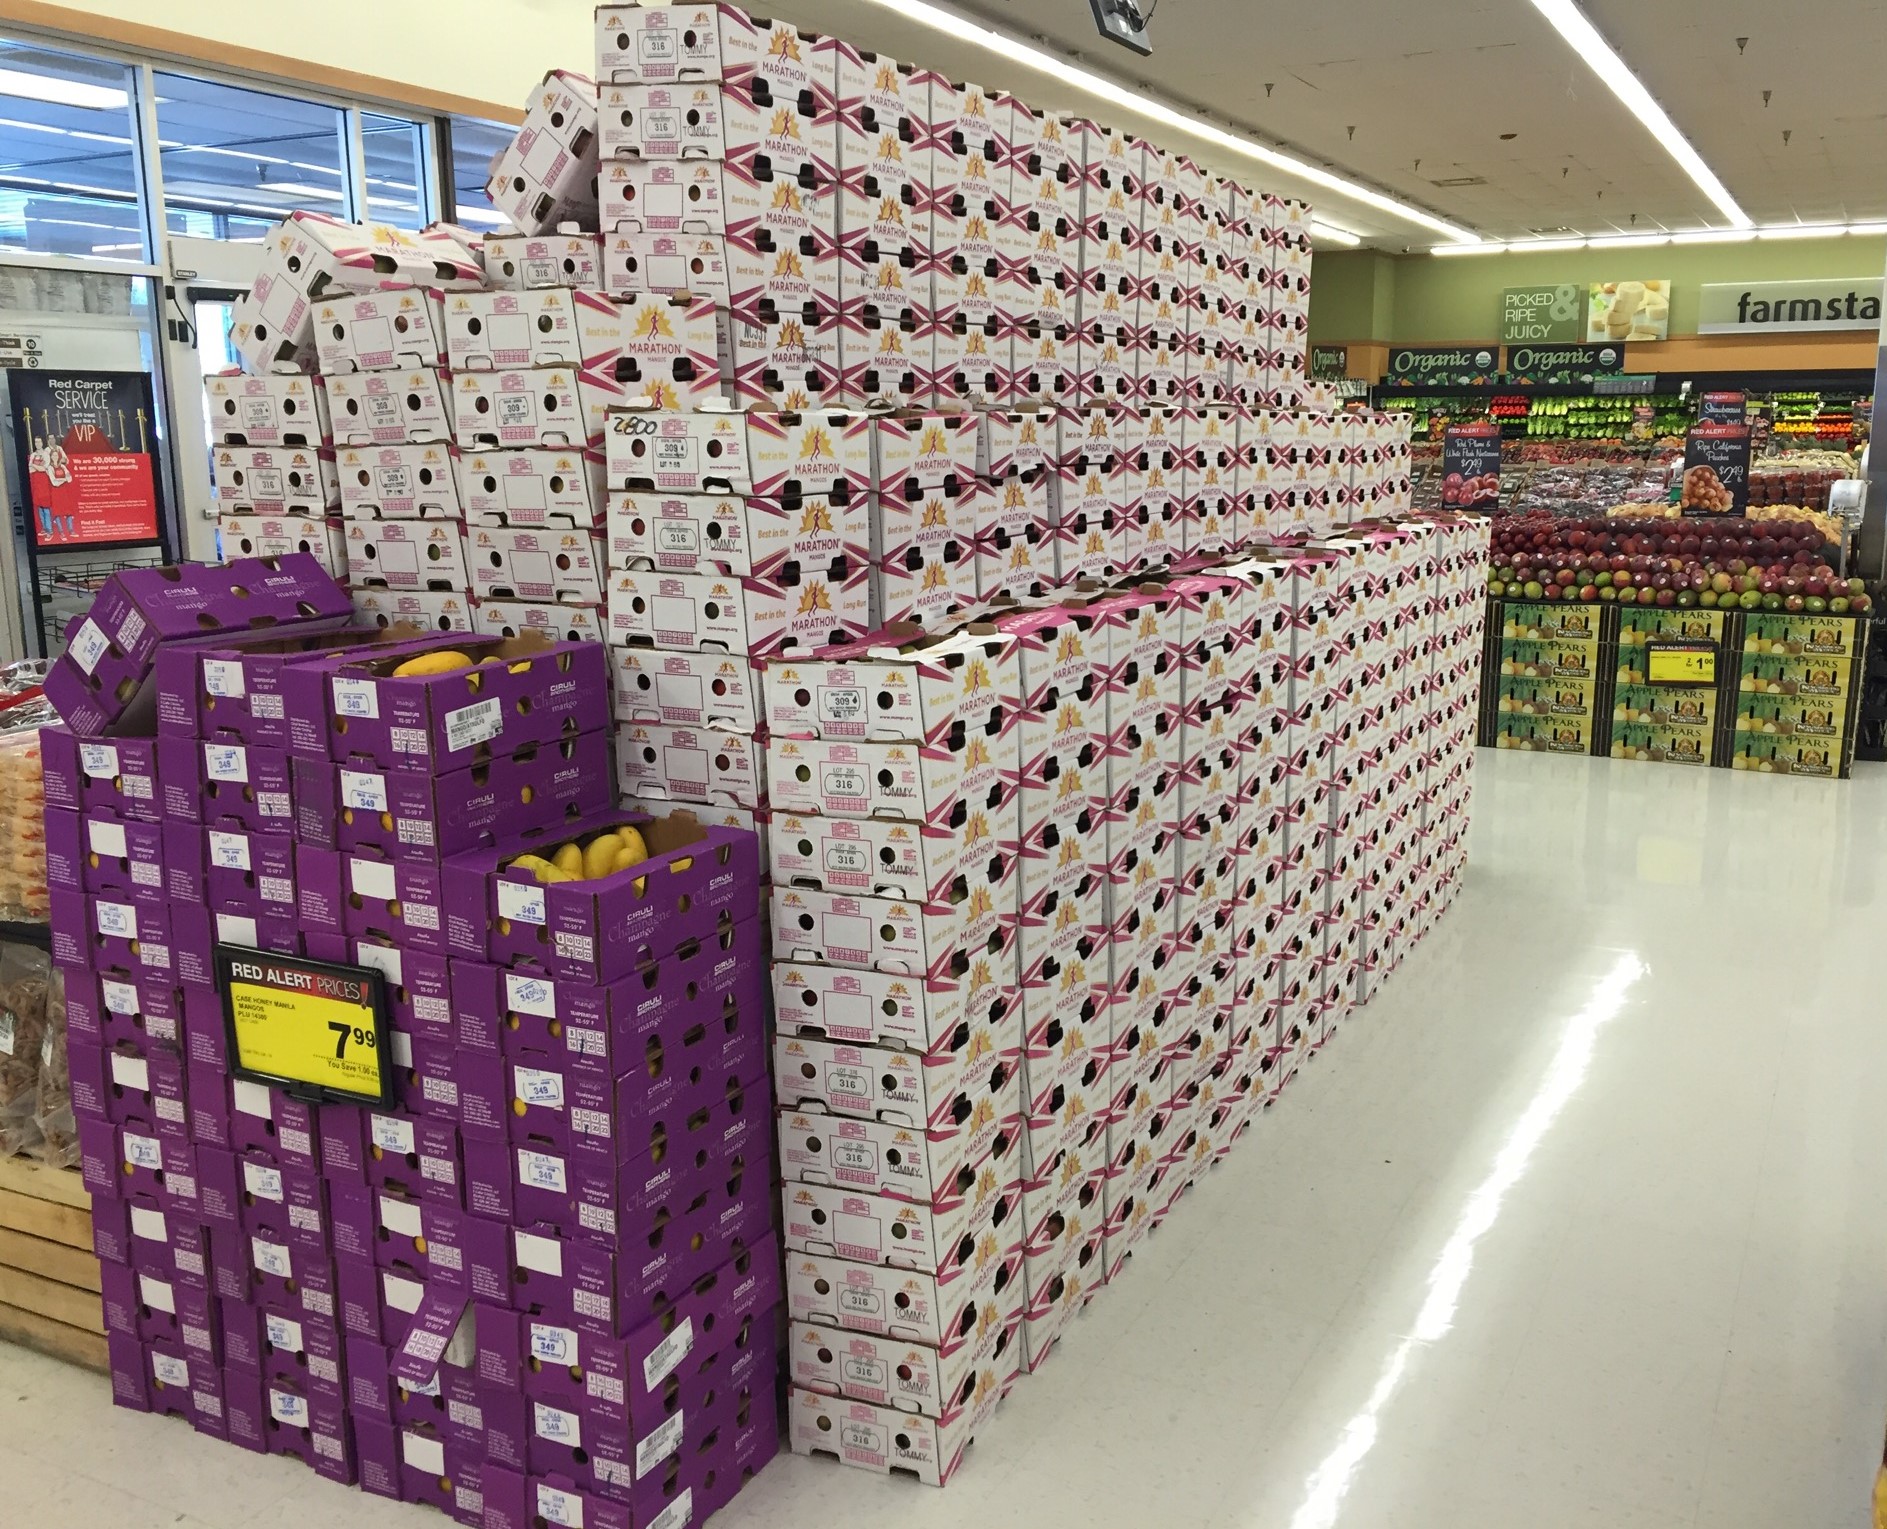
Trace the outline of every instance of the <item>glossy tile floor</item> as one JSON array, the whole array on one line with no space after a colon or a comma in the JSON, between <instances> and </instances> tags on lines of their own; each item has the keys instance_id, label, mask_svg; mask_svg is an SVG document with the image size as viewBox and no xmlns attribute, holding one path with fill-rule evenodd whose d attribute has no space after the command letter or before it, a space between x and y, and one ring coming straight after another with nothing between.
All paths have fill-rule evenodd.
<instances>
[{"instance_id":1,"label":"glossy tile floor","mask_svg":"<svg viewBox=\"0 0 1887 1529\"><path fill-rule=\"evenodd\" d=\"M1021 1381L942 1493L803 1460L777 1460L716 1525L864 1529L1249 1526L1253 1529L1860 1529L1887 1420L1887 1040L1880 996L1887 959L1887 769L1842 785L1482 752L1471 879L1453 909L1374 1003L1356 1017L1075 1325L1044 1372ZM0 1346L0 1481L10 1522L118 1529L424 1525L438 1521L112 1408L103 1380Z\"/></svg>"}]
</instances>

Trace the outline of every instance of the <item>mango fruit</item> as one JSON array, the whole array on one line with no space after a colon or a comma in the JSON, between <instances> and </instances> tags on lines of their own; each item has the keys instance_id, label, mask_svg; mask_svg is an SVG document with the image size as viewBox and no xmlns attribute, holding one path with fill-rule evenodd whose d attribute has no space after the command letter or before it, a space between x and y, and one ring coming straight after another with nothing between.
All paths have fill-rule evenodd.
<instances>
[{"instance_id":1,"label":"mango fruit","mask_svg":"<svg viewBox=\"0 0 1887 1529\"><path fill-rule=\"evenodd\" d=\"M603 834L592 840L582 851L582 870L585 879L593 879L609 875L615 868L616 859L622 848L622 842L615 834Z\"/></svg>"},{"instance_id":2,"label":"mango fruit","mask_svg":"<svg viewBox=\"0 0 1887 1529\"><path fill-rule=\"evenodd\" d=\"M552 863L558 869L573 877L582 875L585 868L584 852L580 845L573 841L560 846L552 857Z\"/></svg>"},{"instance_id":3,"label":"mango fruit","mask_svg":"<svg viewBox=\"0 0 1887 1529\"><path fill-rule=\"evenodd\" d=\"M624 869L647 860L649 854L646 843L637 829L632 826L624 825L615 830L621 845L616 869Z\"/></svg>"},{"instance_id":4,"label":"mango fruit","mask_svg":"<svg viewBox=\"0 0 1887 1529\"><path fill-rule=\"evenodd\" d=\"M473 659L458 650L436 650L418 655L403 662L393 671L393 677L433 676L456 672L473 666Z\"/></svg>"}]
</instances>

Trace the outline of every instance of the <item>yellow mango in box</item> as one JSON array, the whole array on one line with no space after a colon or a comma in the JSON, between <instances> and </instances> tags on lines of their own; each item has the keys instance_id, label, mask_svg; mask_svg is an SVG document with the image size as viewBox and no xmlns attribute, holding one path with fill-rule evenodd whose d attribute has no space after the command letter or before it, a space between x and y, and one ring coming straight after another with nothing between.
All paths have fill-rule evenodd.
<instances>
[{"instance_id":1,"label":"yellow mango in box","mask_svg":"<svg viewBox=\"0 0 1887 1529\"><path fill-rule=\"evenodd\" d=\"M397 666L392 677L417 677L441 675L472 667L474 662L469 656L456 650L436 650L410 658Z\"/></svg>"},{"instance_id":2,"label":"yellow mango in box","mask_svg":"<svg viewBox=\"0 0 1887 1529\"><path fill-rule=\"evenodd\" d=\"M562 845L553 855L552 862L555 867L572 877L582 876L585 867L584 852L580 845L573 841Z\"/></svg>"}]
</instances>

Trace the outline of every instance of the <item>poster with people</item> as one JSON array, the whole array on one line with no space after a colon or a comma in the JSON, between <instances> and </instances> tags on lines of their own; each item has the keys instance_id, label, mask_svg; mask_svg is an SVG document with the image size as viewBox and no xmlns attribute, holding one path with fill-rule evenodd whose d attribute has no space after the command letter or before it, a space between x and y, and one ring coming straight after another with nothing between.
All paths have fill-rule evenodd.
<instances>
[{"instance_id":1,"label":"poster with people","mask_svg":"<svg viewBox=\"0 0 1887 1529\"><path fill-rule=\"evenodd\" d=\"M146 373L43 370L11 370L7 378L19 479L35 544L42 549L158 541L161 505L156 462L157 436L151 379Z\"/></svg>"}]
</instances>

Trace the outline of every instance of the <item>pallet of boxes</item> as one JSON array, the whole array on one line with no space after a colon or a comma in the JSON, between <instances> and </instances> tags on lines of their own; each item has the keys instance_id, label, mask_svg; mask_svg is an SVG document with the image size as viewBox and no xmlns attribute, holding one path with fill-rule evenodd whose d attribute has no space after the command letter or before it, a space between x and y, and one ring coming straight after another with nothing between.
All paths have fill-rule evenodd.
<instances>
[{"instance_id":1,"label":"pallet of boxes","mask_svg":"<svg viewBox=\"0 0 1887 1529\"><path fill-rule=\"evenodd\" d=\"M311 556L119 573L75 628L46 688L67 723L45 735L54 950L69 989L73 1094L100 1258L114 1399L257 1452L296 1456L325 1477L481 1524L695 1521L724 1503L775 1454L779 1260L775 1238L757 842L751 832L614 804L606 650L596 644L364 624Z\"/></svg>"}]
</instances>

